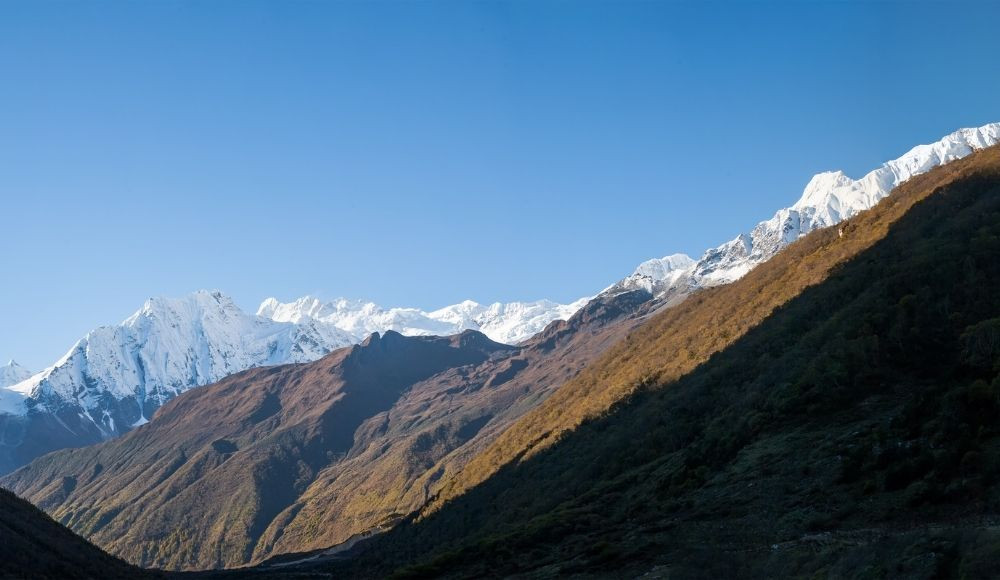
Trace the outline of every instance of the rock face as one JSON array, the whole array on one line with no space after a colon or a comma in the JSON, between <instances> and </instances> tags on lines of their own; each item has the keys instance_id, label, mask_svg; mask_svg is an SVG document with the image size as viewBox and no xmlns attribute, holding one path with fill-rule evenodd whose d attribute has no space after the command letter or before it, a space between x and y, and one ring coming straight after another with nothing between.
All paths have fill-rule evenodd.
<instances>
[{"instance_id":1,"label":"rock face","mask_svg":"<svg viewBox=\"0 0 1000 580\"><path fill-rule=\"evenodd\" d=\"M218 292L201 291L179 299L152 298L120 325L97 328L84 337L50 368L34 375L12 362L0 370L0 473L5 473L40 454L65 447L79 447L119 435L148 421L159 406L191 388L211 383L248 368L313 361L338 348L357 343L370 333L395 330L408 335L453 334L469 328L482 329L504 342L516 342L533 335L555 319L568 317L585 302L563 305L548 301L482 306L469 301L427 314L415 309L383 309L371 303L342 300L324 303L309 297L285 305L272 298L262 304L257 315L244 313L229 297Z\"/></svg>"},{"instance_id":2,"label":"rock face","mask_svg":"<svg viewBox=\"0 0 1000 580\"><path fill-rule=\"evenodd\" d=\"M235 566L261 561L275 554L325 547L392 522L422 505L434 493L441 478L457 471L510 424L633 328L650 294L636 291L593 300L567 321L554 322L534 338L516 347L496 343L475 330L448 337L405 337L393 331L371 335L359 345L340 349L312 363L252 369L177 396L158 410L155 420L115 439L86 448L53 452L6 476L0 484L22 494L101 547L138 565L181 569Z\"/></svg>"}]
</instances>

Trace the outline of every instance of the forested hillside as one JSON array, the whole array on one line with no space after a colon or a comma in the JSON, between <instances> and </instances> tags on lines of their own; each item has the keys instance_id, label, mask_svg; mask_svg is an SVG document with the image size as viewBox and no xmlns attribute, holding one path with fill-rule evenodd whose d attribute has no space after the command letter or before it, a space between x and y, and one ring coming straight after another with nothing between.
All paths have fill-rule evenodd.
<instances>
[{"instance_id":1,"label":"forested hillside","mask_svg":"<svg viewBox=\"0 0 1000 580\"><path fill-rule=\"evenodd\" d=\"M79 578L159 578L160 574L143 571L105 553L52 519L42 511L7 490L0 489L0 578L22 578L64 580Z\"/></svg>"}]
</instances>

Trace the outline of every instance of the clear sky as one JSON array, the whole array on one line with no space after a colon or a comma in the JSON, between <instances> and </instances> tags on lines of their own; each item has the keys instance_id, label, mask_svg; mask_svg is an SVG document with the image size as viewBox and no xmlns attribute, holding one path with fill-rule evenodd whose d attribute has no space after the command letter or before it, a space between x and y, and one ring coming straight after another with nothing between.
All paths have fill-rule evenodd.
<instances>
[{"instance_id":1,"label":"clear sky","mask_svg":"<svg viewBox=\"0 0 1000 580\"><path fill-rule=\"evenodd\" d=\"M123 320L151 295L178 296L200 288L222 289L250 310L268 295L289 300L308 293L370 299L387 306L440 307L467 298L482 302L548 298L565 301L598 291L648 258L680 251L698 255L795 201L812 173L839 168L856 177L917 144L935 140L957 128L1000 120L996 3L877 2L873 3L473 2L40 2L0 2L0 354L37 370L51 363L92 327Z\"/></svg>"}]
</instances>

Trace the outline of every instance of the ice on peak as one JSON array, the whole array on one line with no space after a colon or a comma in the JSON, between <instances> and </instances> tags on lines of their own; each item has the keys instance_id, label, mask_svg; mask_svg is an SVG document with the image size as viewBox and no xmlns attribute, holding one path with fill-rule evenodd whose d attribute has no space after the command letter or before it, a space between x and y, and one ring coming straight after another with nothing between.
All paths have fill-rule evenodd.
<instances>
[{"instance_id":1,"label":"ice on peak","mask_svg":"<svg viewBox=\"0 0 1000 580\"><path fill-rule=\"evenodd\" d=\"M0 413L5 413L17 415L23 415L27 409L24 403L28 395L23 386L31 377L32 373L12 359L5 365L0 367Z\"/></svg>"},{"instance_id":2,"label":"ice on peak","mask_svg":"<svg viewBox=\"0 0 1000 580\"><path fill-rule=\"evenodd\" d=\"M324 305L317 297L306 295L290 303L283 303L274 298L269 298L262 302L256 314L280 322L290 322L297 323L305 319L322 317Z\"/></svg>"},{"instance_id":3,"label":"ice on peak","mask_svg":"<svg viewBox=\"0 0 1000 580\"><path fill-rule=\"evenodd\" d=\"M687 255L679 253L660 258L650 259L640 264L635 270L634 275L648 276L657 280L661 280L666 278L676 271L688 269L694 265L695 261Z\"/></svg>"},{"instance_id":4,"label":"ice on peak","mask_svg":"<svg viewBox=\"0 0 1000 580\"><path fill-rule=\"evenodd\" d=\"M993 123L977 128L965 128L954 132L933 143L915 146L898 158L884 163L878 168L855 180L840 171L823 172L814 176L807 185L801 197L790 209L807 211L819 216L824 226L833 224L873 205L888 194L894 187L916 175L923 173L937 166L965 156L978 149L984 148L1000 142L1000 123Z\"/></svg>"},{"instance_id":5,"label":"ice on peak","mask_svg":"<svg viewBox=\"0 0 1000 580\"><path fill-rule=\"evenodd\" d=\"M655 295L661 294L660 289L671 287L675 285L689 274L696 264L694 260L685 254L678 253L659 258L651 259L641 263L629 276L605 289L602 293L609 293L614 294L622 291L635 290L643 290Z\"/></svg>"},{"instance_id":6,"label":"ice on peak","mask_svg":"<svg viewBox=\"0 0 1000 580\"><path fill-rule=\"evenodd\" d=\"M268 297L262 301L256 313L259 316L269 317L281 303L274 297Z\"/></svg>"},{"instance_id":7,"label":"ice on peak","mask_svg":"<svg viewBox=\"0 0 1000 580\"><path fill-rule=\"evenodd\" d=\"M818 205L833 189L845 186L853 182L843 171L838 170L819 173L813 176L805 187L802 195L798 201L792 205L790 209L799 209L806 207Z\"/></svg>"},{"instance_id":8,"label":"ice on peak","mask_svg":"<svg viewBox=\"0 0 1000 580\"><path fill-rule=\"evenodd\" d=\"M27 369L11 358L8 363L0 368L0 387L7 387L21 382L29 378L32 373Z\"/></svg>"},{"instance_id":9,"label":"ice on peak","mask_svg":"<svg viewBox=\"0 0 1000 580\"><path fill-rule=\"evenodd\" d=\"M806 185L799 199L792 206L777 211L772 218L759 223L751 230L717 247L708 249L687 274L672 279L661 274L659 261L654 260L642 263L632 275L609 287L605 292L614 292L631 288L644 288L658 296L679 289L683 291L735 281L794 241L816 229L834 225L875 205L903 181L983 148L1000 143L1000 122L976 128L960 129L933 143L914 147L897 159L889 161L858 179L851 178L842 171L829 171L815 174Z\"/></svg>"},{"instance_id":10,"label":"ice on peak","mask_svg":"<svg viewBox=\"0 0 1000 580\"><path fill-rule=\"evenodd\" d=\"M416 308L399 307L384 308L372 302L340 298L326 302L307 296L288 303L283 303L275 299L266 299L258 310L258 315L274 320L297 323L309 319L321 324L331 326L357 337L358 341L374 332L395 331L405 335L451 335L468 329L480 331L498 342L515 343L532 336L553 320L567 318L582 306L582 302L565 305L546 300L530 302L496 303L486 306L471 300L467 300L429 312Z\"/></svg>"}]
</instances>

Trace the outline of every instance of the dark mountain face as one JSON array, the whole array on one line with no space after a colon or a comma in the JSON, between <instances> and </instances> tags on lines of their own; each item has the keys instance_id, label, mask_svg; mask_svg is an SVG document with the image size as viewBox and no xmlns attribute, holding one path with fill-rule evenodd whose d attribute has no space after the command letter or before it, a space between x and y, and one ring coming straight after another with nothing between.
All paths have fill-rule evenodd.
<instances>
[{"instance_id":1,"label":"dark mountain face","mask_svg":"<svg viewBox=\"0 0 1000 580\"><path fill-rule=\"evenodd\" d=\"M52 412L30 412L24 416L0 414L0 431L3 441L0 445L0 473L7 473L54 449L75 448L100 442L105 438L92 422L81 418L77 410L67 408Z\"/></svg>"},{"instance_id":2,"label":"dark mountain face","mask_svg":"<svg viewBox=\"0 0 1000 580\"><path fill-rule=\"evenodd\" d=\"M876 208L846 223L843 238L828 230L812 234L732 286L699 294L648 322L506 431L532 440L535 415L547 413L549 429L557 429L576 398L561 393L585 392L590 400L617 400L600 414L579 412L581 420L550 443L494 467L450 502L375 539L356 560L326 566L330 573L369 577L396 573L398 577L562 576L703 578L708 577L993 577L1000 550L1000 376L1000 178L1000 149L992 148L907 183ZM772 306L767 297L785 292L798 275L808 279L790 298ZM684 322L696 323L699 342L669 330ZM676 361L721 344L687 371ZM746 305L758 302L767 314L751 324ZM646 378L618 397L633 378L625 372L632 368ZM488 450L467 466L475 469L479 458L504 459Z\"/></svg>"},{"instance_id":3,"label":"dark mountain face","mask_svg":"<svg viewBox=\"0 0 1000 580\"><path fill-rule=\"evenodd\" d=\"M322 548L392 523L424 504L447 474L454 473L505 428L634 326L636 313L650 296L636 292L594 301L569 321L554 323L534 339L517 348L494 343L480 333L470 331L451 337L404 337L394 332L373 336L360 345L335 352L315 363L254 369L181 395L163 407L152 422L118 439L87 448L54 452L3 478L2 484L24 495L65 524L115 554L140 565L170 568L206 568L243 565L280 553Z\"/></svg>"},{"instance_id":4,"label":"dark mountain face","mask_svg":"<svg viewBox=\"0 0 1000 580\"><path fill-rule=\"evenodd\" d=\"M56 522L39 509L6 490L0 489L0 578L52 579L56 580L73 579L158 578L159 574L146 572L110 556Z\"/></svg>"}]
</instances>

